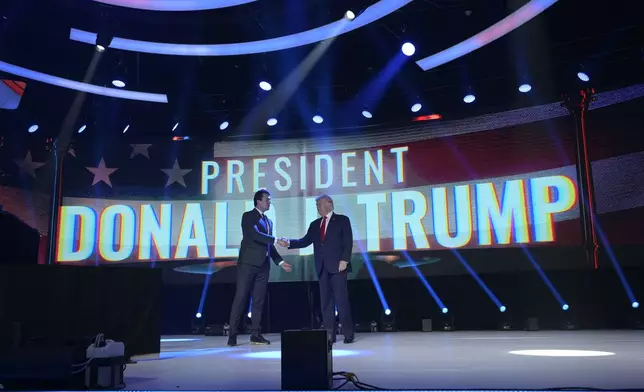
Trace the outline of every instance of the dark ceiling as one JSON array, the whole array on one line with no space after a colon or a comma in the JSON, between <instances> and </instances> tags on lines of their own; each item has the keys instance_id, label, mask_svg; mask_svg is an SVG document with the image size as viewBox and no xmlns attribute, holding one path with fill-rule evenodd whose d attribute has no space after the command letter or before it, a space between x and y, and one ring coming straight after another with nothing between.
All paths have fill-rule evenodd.
<instances>
[{"instance_id":1,"label":"dark ceiling","mask_svg":"<svg viewBox=\"0 0 644 392\"><path fill-rule=\"evenodd\" d=\"M102 56L92 83L109 87L114 75L124 71L128 89L169 94L169 105L135 102L89 95L76 124L92 124L82 136L91 138L91 132L121 132L125 124L132 123L128 137L170 136L172 126L178 121L182 124L174 133L202 137L237 137L246 133L261 137L314 135L322 130L363 131L386 124L409 122L413 116L408 107L419 98L425 106L419 114L441 113L446 120L500 110L556 101L562 92L579 87L575 75L582 68L592 77L590 84L602 91L644 81L644 27L633 1L615 1L606 6L596 1L562 0L524 26L477 51L425 73L413 61L449 47L489 27L527 2L523 0L416 0L387 17L336 39L277 116L279 124L271 129L262 123L241 129L235 126L271 94L258 89L258 80L269 79L275 88L316 46L312 45L264 54L223 57L192 57L140 54L109 49ZM258 40L299 32L338 20L348 8L357 11L375 2L362 0L266 0L224 9L195 12L155 12L108 6L88 0L5 1L0 4L0 60L42 72L81 81L95 52L93 46L68 40L70 27L96 32L109 25L117 36L150 41L212 44ZM39 122L42 135L56 135L76 92L29 81L20 109L0 112L0 133L24 132L29 124ZM385 70L406 40L415 43L416 54L403 62L381 95L366 97L366 87ZM465 105L461 98L470 88L478 96L475 104ZM516 88L524 79L534 86L530 94L520 94ZM359 114L368 100L375 118L367 120ZM316 126L310 119L317 111L325 117L325 123ZM217 127L225 117L233 124L224 134Z\"/></svg>"}]
</instances>

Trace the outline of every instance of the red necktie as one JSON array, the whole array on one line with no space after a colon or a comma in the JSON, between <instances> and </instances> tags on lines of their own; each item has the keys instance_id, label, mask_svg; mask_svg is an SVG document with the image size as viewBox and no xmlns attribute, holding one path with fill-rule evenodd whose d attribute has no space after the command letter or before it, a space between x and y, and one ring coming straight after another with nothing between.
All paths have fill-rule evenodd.
<instances>
[{"instance_id":1,"label":"red necktie","mask_svg":"<svg viewBox=\"0 0 644 392\"><path fill-rule=\"evenodd\" d=\"M327 218L326 215L323 219L321 227L321 241L324 241L326 228L326 222Z\"/></svg>"}]
</instances>

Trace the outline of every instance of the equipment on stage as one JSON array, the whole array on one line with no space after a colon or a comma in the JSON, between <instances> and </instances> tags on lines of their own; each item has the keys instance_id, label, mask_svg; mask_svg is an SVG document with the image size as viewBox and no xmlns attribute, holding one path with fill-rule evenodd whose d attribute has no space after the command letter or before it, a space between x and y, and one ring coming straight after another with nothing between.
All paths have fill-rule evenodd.
<instances>
[{"instance_id":1,"label":"equipment on stage","mask_svg":"<svg viewBox=\"0 0 644 392\"><path fill-rule=\"evenodd\" d=\"M525 330L528 331L538 331L539 329L539 324L538 319L533 317L534 318L528 318L525 325Z\"/></svg>"},{"instance_id":2,"label":"equipment on stage","mask_svg":"<svg viewBox=\"0 0 644 392\"><path fill-rule=\"evenodd\" d=\"M85 371L85 386L90 389L104 388L117 389L124 388L124 373L126 361L125 354L125 347L124 343L111 340L106 340L103 334L98 334L92 344L86 350L87 361L83 364L79 365L84 367L75 372Z\"/></svg>"},{"instance_id":3,"label":"equipment on stage","mask_svg":"<svg viewBox=\"0 0 644 392\"><path fill-rule=\"evenodd\" d=\"M422 319L422 331L425 332L432 332L432 320L430 319Z\"/></svg>"},{"instance_id":4,"label":"equipment on stage","mask_svg":"<svg viewBox=\"0 0 644 392\"><path fill-rule=\"evenodd\" d=\"M204 332L206 337L207 336L227 336L229 327L226 325L227 326L223 326L220 324L210 324L208 325L207 325Z\"/></svg>"},{"instance_id":5,"label":"equipment on stage","mask_svg":"<svg viewBox=\"0 0 644 392\"><path fill-rule=\"evenodd\" d=\"M282 333L281 378L282 390L328 390L332 388L333 378L332 347L327 330L287 330Z\"/></svg>"}]
</instances>

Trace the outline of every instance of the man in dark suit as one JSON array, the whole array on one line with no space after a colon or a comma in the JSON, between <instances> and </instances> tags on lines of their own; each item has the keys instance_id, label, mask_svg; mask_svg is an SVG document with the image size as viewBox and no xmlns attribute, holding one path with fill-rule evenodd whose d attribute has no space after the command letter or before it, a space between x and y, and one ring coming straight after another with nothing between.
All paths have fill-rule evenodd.
<instances>
[{"instance_id":1,"label":"man in dark suit","mask_svg":"<svg viewBox=\"0 0 644 392\"><path fill-rule=\"evenodd\" d=\"M354 327L351 315L351 310L348 296L347 277L352 268L350 263L353 245L353 236L350 221L347 216L334 213L333 200L327 195L320 195L316 200L317 209L320 217L311 223L305 236L300 239L290 239L282 238L277 242L282 246L286 246L291 249L298 248L304 248L312 244L314 245L315 266L319 279L321 306L324 327L330 332L331 339L335 343L335 306L337 306L338 313L345 337L344 344L354 343Z\"/></svg>"},{"instance_id":2,"label":"man in dark suit","mask_svg":"<svg viewBox=\"0 0 644 392\"><path fill-rule=\"evenodd\" d=\"M230 318L230 333L227 346L236 346L238 328L251 292L252 290L251 324L252 334L249 343L266 345L271 343L260 334L261 321L270 270L270 259L288 273L293 269L290 264L284 262L274 245L276 239L272 234L272 222L265 216L265 212L269 210L271 202L270 194L266 189L261 189L254 194L254 209L243 214L241 223L243 236L238 259L238 271L236 291L232 306Z\"/></svg>"}]
</instances>

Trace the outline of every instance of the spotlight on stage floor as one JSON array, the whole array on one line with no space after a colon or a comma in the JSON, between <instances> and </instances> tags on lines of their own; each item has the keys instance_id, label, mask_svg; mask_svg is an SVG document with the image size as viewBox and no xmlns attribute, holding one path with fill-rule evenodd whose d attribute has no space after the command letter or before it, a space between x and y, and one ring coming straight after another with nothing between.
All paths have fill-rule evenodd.
<instances>
[{"instance_id":1,"label":"spotlight on stage floor","mask_svg":"<svg viewBox=\"0 0 644 392\"><path fill-rule=\"evenodd\" d=\"M381 318L381 330L384 332L396 332L395 318L392 312L388 309L387 308Z\"/></svg>"}]
</instances>

